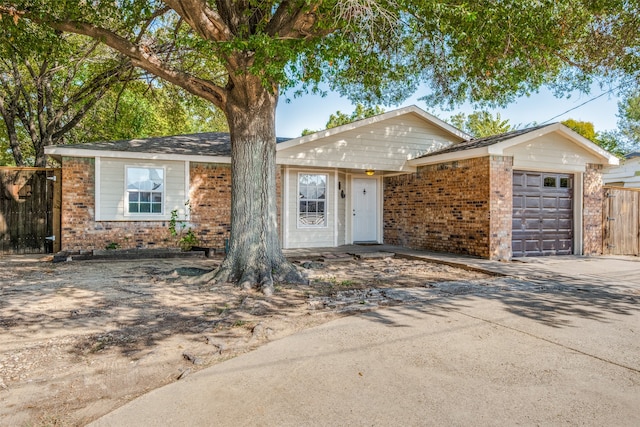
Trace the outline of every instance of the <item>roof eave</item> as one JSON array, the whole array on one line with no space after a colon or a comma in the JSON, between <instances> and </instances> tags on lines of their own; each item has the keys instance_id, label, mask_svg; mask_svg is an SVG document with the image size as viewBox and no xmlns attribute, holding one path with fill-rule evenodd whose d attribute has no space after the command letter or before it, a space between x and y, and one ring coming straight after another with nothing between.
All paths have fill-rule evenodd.
<instances>
[{"instance_id":1,"label":"roof eave","mask_svg":"<svg viewBox=\"0 0 640 427\"><path fill-rule=\"evenodd\" d=\"M44 153L59 161L62 157L105 158L147 160L158 160L185 161L207 163L231 163L231 156L195 155L176 154L162 153L136 152L102 150L80 149L75 149L62 146L47 146Z\"/></svg>"},{"instance_id":2,"label":"roof eave","mask_svg":"<svg viewBox=\"0 0 640 427\"><path fill-rule=\"evenodd\" d=\"M427 165L474 158L487 156L494 153L490 152L490 146L471 149L463 150L427 156L407 161L410 166L418 167Z\"/></svg>"}]
</instances>

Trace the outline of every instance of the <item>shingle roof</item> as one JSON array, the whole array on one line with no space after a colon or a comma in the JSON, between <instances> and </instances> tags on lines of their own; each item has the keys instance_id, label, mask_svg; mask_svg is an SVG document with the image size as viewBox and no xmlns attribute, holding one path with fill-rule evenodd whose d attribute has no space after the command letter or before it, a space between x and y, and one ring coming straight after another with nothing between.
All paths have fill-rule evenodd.
<instances>
[{"instance_id":1,"label":"shingle roof","mask_svg":"<svg viewBox=\"0 0 640 427\"><path fill-rule=\"evenodd\" d=\"M231 156L231 151L230 134L219 132L193 134L125 140L65 145L66 148L107 151L152 153L157 154L188 155L217 156ZM277 138L277 143L287 141L289 138Z\"/></svg>"},{"instance_id":2,"label":"shingle roof","mask_svg":"<svg viewBox=\"0 0 640 427\"><path fill-rule=\"evenodd\" d=\"M475 139L469 141L458 143L437 151L421 156L421 158L443 154L485 147L514 138L550 125L548 124L538 126L525 129L517 130L497 135Z\"/></svg>"}]
</instances>

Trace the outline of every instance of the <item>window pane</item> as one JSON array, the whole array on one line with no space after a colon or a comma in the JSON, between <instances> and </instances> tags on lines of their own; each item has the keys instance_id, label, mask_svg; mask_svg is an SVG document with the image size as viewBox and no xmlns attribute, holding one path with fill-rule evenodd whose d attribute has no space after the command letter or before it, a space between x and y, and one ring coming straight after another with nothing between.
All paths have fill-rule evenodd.
<instances>
[{"instance_id":1,"label":"window pane","mask_svg":"<svg viewBox=\"0 0 640 427\"><path fill-rule=\"evenodd\" d=\"M544 187L556 187L556 177L545 177L544 180Z\"/></svg>"},{"instance_id":2,"label":"window pane","mask_svg":"<svg viewBox=\"0 0 640 427\"><path fill-rule=\"evenodd\" d=\"M299 207L298 224L301 226L326 226L326 212L327 208L325 199L326 193L327 175L321 174L300 174L298 186L299 190Z\"/></svg>"},{"instance_id":3,"label":"window pane","mask_svg":"<svg viewBox=\"0 0 640 427\"><path fill-rule=\"evenodd\" d=\"M126 186L129 191L127 196L129 203L129 213L148 213L161 214L163 210L164 168L159 168L126 167Z\"/></svg>"},{"instance_id":4,"label":"window pane","mask_svg":"<svg viewBox=\"0 0 640 427\"><path fill-rule=\"evenodd\" d=\"M569 184L570 182L569 178L561 178L560 181L560 188L569 188Z\"/></svg>"}]
</instances>

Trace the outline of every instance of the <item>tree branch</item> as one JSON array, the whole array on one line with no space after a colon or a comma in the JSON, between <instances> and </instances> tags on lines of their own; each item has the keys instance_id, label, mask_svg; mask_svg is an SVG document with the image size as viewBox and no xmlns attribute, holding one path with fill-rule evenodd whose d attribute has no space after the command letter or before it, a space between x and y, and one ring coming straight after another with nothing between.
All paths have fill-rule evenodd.
<instances>
[{"instance_id":1,"label":"tree branch","mask_svg":"<svg viewBox=\"0 0 640 427\"><path fill-rule=\"evenodd\" d=\"M304 38L314 35L311 30L316 20L315 11L321 2L312 2L308 5L307 2L298 0L293 2L287 0L281 3L266 27L265 32L272 37L287 38ZM323 35L319 33L316 35Z\"/></svg>"},{"instance_id":2,"label":"tree branch","mask_svg":"<svg viewBox=\"0 0 640 427\"><path fill-rule=\"evenodd\" d=\"M135 41L136 44L140 43L141 40L149 26L151 25L156 18L166 13L172 9L168 7L164 7L154 12L150 18L145 22L140 31Z\"/></svg>"},{"instance_id":3,"label":"tree branch","mask_svg":"<svg viewBox=\"0 0 640 427\"><path fill-rule=\"evenodd\" d=\"M133 64L174 84L197 96L207 99L219 108L224 109L227 97L225 89L211 82L172 68L163 63L157 55L147 45L137 45L109 30L85 23L68 21L48 21L40 22L58 30L85 35L101 41L113 49L130 58Z\"/></svg>"},{"instance_id":4,"label":"tree branch","mask_svg":"<svg viewBox=\"0 0 640 427\"><path fill-rule=\"evenodd\" d=\"M216 41L229 41L233 39L233 34L218 12L210 7L205 0L165 0L164 2L176 12L180 16L202 37L207 40Z\"/></svg>"}]
</instances>

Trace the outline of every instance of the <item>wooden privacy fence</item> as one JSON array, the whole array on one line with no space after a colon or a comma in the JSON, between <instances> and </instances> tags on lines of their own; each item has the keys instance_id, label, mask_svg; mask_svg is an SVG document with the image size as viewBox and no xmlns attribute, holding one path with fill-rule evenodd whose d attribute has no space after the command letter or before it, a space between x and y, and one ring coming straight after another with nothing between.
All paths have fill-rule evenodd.
<instances>
[{"instance_id":1,"label":"wooden privacy fence","mask_svg":"<svg viewBox=\"0 0 640 427\"><path fill-rule=\"evenodd\" d=\"M640 189L634 189L614 187L604 187L605 193L603 211L603 252L607 255L640 255Z\"/></svg>"},{"instance_id":2,"label":"wooden privacy fence","mask_svg":"<svg viewBox=\"0 0 640 427\"><path fill-rule=\"evenodd\" d=\"M60 251L61 175L61 170L49 168L30 168L0 167L0 254L14 254L47 253Z\"/></svg>"}]
</instances>

